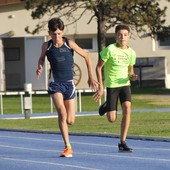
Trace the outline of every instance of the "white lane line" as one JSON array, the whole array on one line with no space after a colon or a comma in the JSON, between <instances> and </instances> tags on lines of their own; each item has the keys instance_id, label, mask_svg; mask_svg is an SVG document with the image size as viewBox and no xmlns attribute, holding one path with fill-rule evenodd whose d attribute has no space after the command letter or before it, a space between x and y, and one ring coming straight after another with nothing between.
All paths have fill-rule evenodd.
<instances>
[{"instance_id":1,"label":"white lane line","mask_svg":"<svg viewBox=\"0 0 170 170\"><path fill-rule=\"evenodd\" d=\"M33 141L31 140L37 141L41 141L52 142L56 142L63 143L63 140L51 139L40 138L24 137L18 137L8 136L4 136L0 135L0 138L4 138L19 139L29 140ZM117 145L111 144L112 145L101 144L93 143L81 142L77 142L71 141L72 144L86 145L91 146L107 147L117 148ZM152 149L152 147L133 147L134 149L141 150L152 150L152 152L154 148L154 150L155 151L168 151L169 153L170 149L170 148L157 148L153 147Z\"/></svg>"},{"instance_id":2,"label":"white lane line","mask_svg":"<svg viewBox=\"0 0 170 170\"><path fill-rule=\"evenodd\" d=\"M64 142L62 140L50 139L40 138L34 137L36 138L31 137L27 137L13 136L1 136L0 134L0 138L5 138L18 139L32 140L39 141L53 141L51 142L55 141L60 142Z\"/></svg>"},{"instance_id":3,"label":"white lane line","mask_svg":"<svg viewBox=\"0 0 170 170\"><path fill-rule=\"evenodd\" d=\"M88 170L102 170L100 169L99 169L87 167L80 166L68 164L63 164L50 162L38 161L30 160L22 159L8 158L9 157L4 158L0 157L0 160L7 160L11 161L24 162L30 163L41 164L49 165L56 166L68 167L81 169Z\"/></svg>"},{"instance_id":4,"label":"white lane line","mask_svg":"<svg viewBox=\"0 0 170 170\"><path fill-rule=\"evenodd\" d=\"M157 158L145 157L131 156L130 157L128 153L128 156L122 155L121 156L117 154L112 155L114 154L105 154L101 153L103 154L99 154L92 152L94 153L89 153L85 152L83 153L77 153L80 154L84 155L97 156L108 157L121 158L132 159L143 160L147 160L148 162L148 160L156 162L159 161L163 162L161 161L166 162L170 162L170 159Z\"/></svg>"},{"instance_id":5,"label":"white lane line","mask_svg":"<svg viewBox=\"0 0 170 170\"><path fill-rule=\"evenodd\" d=\"M0 145L1 148L7 148L16 149L25 150L34 151L47 152L60 152L62 151L54 150L41 149L33 148L19 147L15 146L5 145Z\"/></svg>"},{"instance_id":6,"label":"white lane line","mask_svg":"<svg viewBox=\"0 0 170 170\"><path fill-rule=\"evenodd\" d=\"M111 153L107 154L109 153L106 154L102 153L86 152L74 152L76 156L77 155L84 155L82 156L89 155L90 157L92 156L107 157L111 157L122 158L131 159L144 160L157 161L170 162L170 159L157 158L153 157L155 158L147 157L141 157L133 156L128 154L127 156L125 155L119 154L118 156L118 153L110 154ZM47 152L61 152L57 150L50 150L38 149L28 148L22 147L18 147L7 145L9 146L5 145L0 145L0 147L15 149L27 150L32 151Z\"/></svg>"}]
</instances>

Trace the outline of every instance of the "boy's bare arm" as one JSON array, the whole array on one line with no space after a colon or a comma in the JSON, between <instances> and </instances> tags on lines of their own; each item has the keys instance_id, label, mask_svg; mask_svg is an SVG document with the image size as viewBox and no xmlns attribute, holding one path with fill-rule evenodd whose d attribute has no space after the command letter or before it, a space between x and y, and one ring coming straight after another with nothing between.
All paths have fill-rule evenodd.
<instances>
[{"instance_id":1,"label":"boy's bare arm","mask_svg":"<svg viewBox=\"0 0 170 170\"><path fill-rule=\"evenodd\" d=\"M39 79L42 73L44 63L46 54L47 45L46 41L45 43L43 43L41 51L41 54L38 61L38 67L36 72L37 76L38 80Z\"/></svg>"},{"instance_id":2,"label":"boy's bare arm","mask_svg":"<svg viewBox=\"0 0 170 170\"><path fill-rule=\"evenodd\" d=\"M134 81L138 79L138 74L137 76L134 72L134 68L133 65L130 65L129 68L129 77L131 81Z\"/></svg>"},{"instance_id":3,"label":"boy's bare arm","mask_svg":"<svg viewBox=\"0 0 170 170\"><path fill-rule=\"evenodd\" d=\"M100 100L104 92L103 80L102 82L103 78L102 73L102 69L105 63L106 62L104 62L101 60L100 59L96 67L96 71L97 79L99 83L99 87L95 94L94 93L93 97L96 102Z\"/></svg>"},{"instance_id":4,"label":"boy's bare arm","mask_svg":"<svg viewBox=\"0 0 170 170\"><path fill-rule=\"evenodd\" d=\"M96 81L95 80L93 74L91 59L89 53L88 53L81 48L74 42L70 40L69 39L69 44L72 49L82 57L85 59L86 64L88 73L88 78L89 76L88 80L88 84L90 88L91 87L95 92L98 88L99 83Z\"/></svg>"}]
</instances>

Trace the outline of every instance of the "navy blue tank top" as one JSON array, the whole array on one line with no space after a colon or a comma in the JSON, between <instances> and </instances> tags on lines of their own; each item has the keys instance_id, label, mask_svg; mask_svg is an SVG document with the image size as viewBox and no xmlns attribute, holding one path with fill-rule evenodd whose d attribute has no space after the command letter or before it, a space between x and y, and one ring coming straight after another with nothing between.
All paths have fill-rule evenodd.
<instances>
[{"instance_id":1,"label":"navy blue tank top","mask_svg":"<svg viewBox=\"0 0 170 170\"><path fill-rule=\"evenodd\" d=\"M73 57L73 49L70 48L68 44L68 39L66 38L64 38L64 44L60 47L58 48L53 45L53 41L51 40L48 41L48 47L46 53L47 58L50 63L52 74L55 82L61 81L65 81L72 80L74 75L74 71L73 66L74 62Z\"/></svg>"}]
</instances>

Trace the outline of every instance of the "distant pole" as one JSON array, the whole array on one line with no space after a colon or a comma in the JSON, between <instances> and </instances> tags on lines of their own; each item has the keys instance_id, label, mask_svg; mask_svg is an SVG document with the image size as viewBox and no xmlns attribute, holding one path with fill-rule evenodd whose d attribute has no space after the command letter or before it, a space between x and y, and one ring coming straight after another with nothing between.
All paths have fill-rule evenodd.
<instances>
[{"instance_id":1,"label":"distant pole","mask_svg":"<svg viewBox=\"0 0 170 170\"><path fill-rule=\"evenodd\" d=\"M0 91L5 91L6 90L6 86L5 83L6 85L5 80L5 61L4 57L5 59L4 55L4 51L3 46L2 39L0 39Z\"/></svg>"},{"instance_id":2,"label":"distant pole","mask_svg":"<svg viewBox=\"0 0 170 170\"><path fill-rule=\"evenodd\" d=\"M156 44L155 39L156 38L152 37L152 51L155 52L156 50Z\"/></svg>"}]
</instances>

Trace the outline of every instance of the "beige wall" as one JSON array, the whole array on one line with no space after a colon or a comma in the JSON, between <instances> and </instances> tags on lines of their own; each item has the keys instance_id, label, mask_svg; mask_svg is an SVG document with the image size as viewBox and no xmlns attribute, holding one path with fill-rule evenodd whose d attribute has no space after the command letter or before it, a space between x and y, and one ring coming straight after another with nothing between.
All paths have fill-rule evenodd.
<instances>
[{"instance_id":1,"label":"beige wall","mask_svg":"<svg viewBox=\"0 0 170 170\"><path fill-rule=\"evenodd\" d=\"M38 22L38 20L32 20L31 15L30 17L31 11L24 10L24 4L22 3L20 4L15 4L7 6L0 6L0 17L1 23L0 34L0 38L5 37L5 38L9 38L10 36L15 37L22 37L33 36L31 35L26 33L24 29L28 24L32 30ZM87 24L92 15L89 11L83 17L82 19L78 21L74 24L69 26L66 26L65 31L65 35L72 38L77 37L84 37L93 38L94 48L91 52L90 50L94 71L95 74L95 67L98 59L97 48L97 25L95 20L94 20L89 24ZM166 70L167 78L170 73L170 53L169 49L161 49L158 41L151 41L153 40L149 37L138 38L140 37L134 32L133 31L132 37L129 44L136 52L137 53L137 57L143 57L166 56ZM79 88L88 88L87 83L87 71L85 64L84 59L75 55L75 63L76 63L81 67L82 73L82 79L78 87ZM167 14L168 14L170 13L170 3L167 2L163 0L160 0L161 4L164 4L161 6L167 6L168 10ZM43 31L42 31L37 35L34 36L45 36L48 34L47 31L46 26ZM170 20L169 15L167 15L167 20L169 25L170 24ZM66 19L63 19L66 25L69 23ZM111 29L108 33L113 33L115 29ZM47 16L42 19L44 20L48 20ZM79 15L81 11L77 11L77 15ZM13 33L15 35L10 35L9 33ZM168 80L166 77L166 81L169 81L169 77Z\"/></svg>"},{"instance_id":2,"label":"beige wall","mask_svg":"<svg viewBox=\"0 0 170 170\"><path fill-rule=\"evenodd\" d=\"M28 36L30 35L25 32L25 27L29 25L31 31L39 21L37 20L32 20L31 15L31 11L26 11L28 10L24 9L24 4L22 3L20 4L16 4L5 6L0 6L0 19L3 24L1 26L0 33L0 37L8 36L8 32L12 30L13 32L14 30L14 35L15 37L22 36ZM90 12L87 12L83 17L82 19L78 21L74 24L65 27L65 34L67 35L86 34L96 34L96 27L97 29L96 23L97 22L93 21L89 24L87 24L91 16ZM43 31L42 31L37 35L47 35L48 33L47 26L46 26ZM66 19L62 18L66 26L69 22ZM46 15L41 21L43 20L47 20L49 19ZM57 17L57 15L54 15L54 17Z\"/></svg>"}]
</instances>

